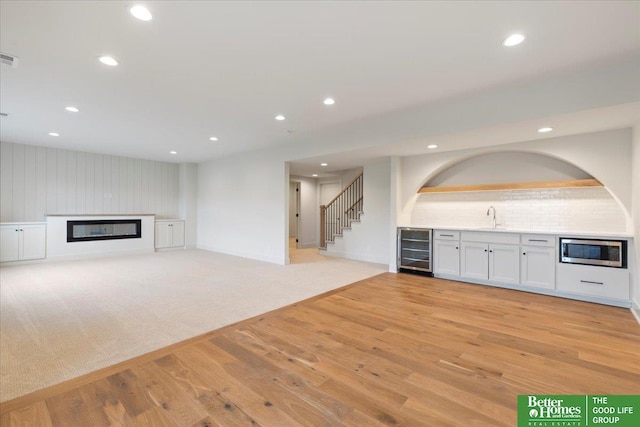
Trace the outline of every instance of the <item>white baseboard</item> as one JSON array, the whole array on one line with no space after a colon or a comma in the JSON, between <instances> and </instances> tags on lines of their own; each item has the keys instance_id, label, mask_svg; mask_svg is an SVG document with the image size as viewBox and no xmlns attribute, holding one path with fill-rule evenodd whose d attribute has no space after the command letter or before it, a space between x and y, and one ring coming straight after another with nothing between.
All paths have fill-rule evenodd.
<instances>
[{"instance_id":1,"label":"white baseboard","mask_svg":"<svg viewBox=\"0 0 640 427\"><path fill-rule=\"evenodd\" d=\"M639 324L640 324L640 301L637 300L637 299L633 299L635 300L632 300L632 306L630 310L636 319Z\"/></svg>"},{"instance_id":2,"label":"white baseboard","mask_svg":"<svg viewBox=\"0 0 640 427\"><path fill-rule=\"evenodd\" d=\"M331 249L327 249L324 253L324 255L354 260L386 265L387 265L388 259L379 257L365 255L354 253L337 251Z\"/></svg>"},{"instance_id":3,"label":"white baseboard","mask_svg":"<svg viewBox=\"0 0 640 427\"><path fill-rule=\"evenodd\" d=\"M75 260L86 259L121 256L136 255L147 254L155 252L155 248L151 249L136 249L122 250L99 252L94 252L79 254L74 254L54 256L49 256L42 261L50 262Z\"/></svg>"},{"instance_id":4,"label":"white baseboard","mask_svg":"<svg viewBox=\"0 0 640 427\"><path fill-rule=\"evenodd\" d=\"M206 251L216 252L239 257L276 264L282 265L286 265L286 258L263 256L265 255L250 253L248 252L230 251L218 247L206 245L198 245L196 249L208 250Z\"/></svg>"}]
</instances>

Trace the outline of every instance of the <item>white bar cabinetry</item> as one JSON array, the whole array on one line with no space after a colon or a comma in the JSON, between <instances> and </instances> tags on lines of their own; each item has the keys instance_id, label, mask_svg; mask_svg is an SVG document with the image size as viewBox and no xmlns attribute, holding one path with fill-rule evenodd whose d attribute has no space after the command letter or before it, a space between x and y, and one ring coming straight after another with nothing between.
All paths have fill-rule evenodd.
<instances>
[{"instance_id":1,"label":"white bar cabinetry","mask_svg":"<svg viewBox=\"0 0 640 427\"><path fill-rule=\"evenodd\" d=\"M460 234L458 231L438 230L433 231L434 241L433 246L434 250L433 263L434 274L453 276L460 276Z\"/></svg>"},{"instance_id":2,"label":"white bar cabinetry","mask_svg":"<svg viewBox=\"0 0 640 427\"><path fill-rule=\"evenodd\" d=\"M558 266L558 290L572 294L598 297L603 298L610 298L623 301L628 301L630 297L630 281L629 274L627 269L559 263Z\"/></svg>"},{"instance_id":3,"label":"white bar cabinetry","mask_svg":"<svg viewBox=\"0 0 640 427\"><path fill-rule=\"evenodd\" d=\"M520 267L519 252L519 235L512 234L477 232L461 232L461 277L483 281L512 284L518 285L520 281L519 272Z\"/></svg>"},{"instance_id":4,"label":"white bar cabinetry","mask_svg":"<svg viewBox=\"0 0 640 427\"><path fill-rule=\"evenodd\" d=\"M434 237L434 277L513 289L624 307L631 307L630 272L628 268L619 268L561 263L558 258L558 245L559 235L545 234L522 234L515 232L435 229L433 233ZM571 236L570 232L563 235ZM598 239L611 237L603 236Z\"/></svg>"},{"instance_id":5,"label":"white bar cabinetry","mask_svg":"<svg viewBox=\"0 0 640 427\"><path fill-rule=\"evenodd\" d=\"M557 260L556 255L556 237L549 235L521 235L521 274L520 283L524 286L535 287L547 289L555 289L555 268Z\"/></svg>"}]
</instances>

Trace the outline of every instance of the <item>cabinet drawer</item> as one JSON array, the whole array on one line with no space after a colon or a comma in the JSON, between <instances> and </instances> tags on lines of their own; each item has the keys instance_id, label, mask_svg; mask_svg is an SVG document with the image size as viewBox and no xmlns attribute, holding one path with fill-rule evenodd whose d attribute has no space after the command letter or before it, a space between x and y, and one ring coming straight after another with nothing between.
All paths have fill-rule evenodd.
<instances>
[{"instance_id":1,"label":"cabinet drawer","mask_svg":"<svg viewBox=\"0 0 640 427\"><path fill-rule=\"evenodd\" d=\"M520 242L520 235L518 234L502 232L491 232L466 231L461 232L461 240L463 241L485 243L505 244L509 244L518 245Z\"/></svg>"},{"instance_id":2,"label":"cabinet drawer","mask_svg":"<svg viewBox=\"0 0 640 427\"><path fill-rule=\"evenodd\" d=\"M528 246L535 246L554 247L556 244L556 237L552 235L523 234L521 237L521 244Z\"/></svg>"},{"instance_id":3,"label":"cabinet drawer","mask_svg":"<svg viewBox=\"0 0 640 427\"><path fill-rule=\"evenodd\" d=\"M624 300L629 300L630 296L630 291L629 287L630 279L628 270L603 267L586 266L567 264L558 264L557 277L557 290L562 291L585 295Z\"/></svg>"},{"instance_id":4,"label":"cabinet drawer","mask_svg":"<svg viewBox=\"0 0 640 427\"><path fill-rule=\"evenodd\" d=\"M459 240L460 238L460 232L458 231L442 230L435 230L434 233L434 239L449 240Z\"/></svg>"}]
</instances>

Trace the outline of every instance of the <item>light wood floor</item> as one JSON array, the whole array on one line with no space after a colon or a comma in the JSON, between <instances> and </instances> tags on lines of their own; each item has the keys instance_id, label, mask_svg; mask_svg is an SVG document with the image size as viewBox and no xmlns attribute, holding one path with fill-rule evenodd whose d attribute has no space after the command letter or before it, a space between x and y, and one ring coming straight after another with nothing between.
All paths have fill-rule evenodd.
<instances>
[{"instance_id":1,"label":"light wood floor","mask_svg":"<svg viewBox=\"0 0 640 427\"><path fill-rule=\"evenodd\" d=\"M515 426L517 394L640 394L640 328L629 310L519 292L408 275L386 273L321 296L225 328L9 402L0 407L1 426L217 426L253 425L274 426L316 425L493 426Z\"/></svg>"}]
</instances>

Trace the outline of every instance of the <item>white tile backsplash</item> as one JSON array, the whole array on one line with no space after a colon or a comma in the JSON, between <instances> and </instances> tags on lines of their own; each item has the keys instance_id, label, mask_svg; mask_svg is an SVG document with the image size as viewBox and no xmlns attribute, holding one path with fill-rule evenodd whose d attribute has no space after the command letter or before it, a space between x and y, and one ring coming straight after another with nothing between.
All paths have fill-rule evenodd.
<instances>
[{"instance_id":1,"label":"white tile backsplash","mask_svg":"<svg viewBox=\"0 0 640 427\"><path fill-rule=\"evenodd\" d=\"M489 206L494 206L497 213L496 217L499 226L512 229L538 231L585 231L608 232L626 232L625 214L618 203L605 188L576 188L457 193L419 194L411 216L411 225L416 226L445 227L491 227L491 220L487 213Z\"/></svg>"}]
</instances>

